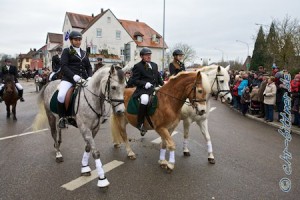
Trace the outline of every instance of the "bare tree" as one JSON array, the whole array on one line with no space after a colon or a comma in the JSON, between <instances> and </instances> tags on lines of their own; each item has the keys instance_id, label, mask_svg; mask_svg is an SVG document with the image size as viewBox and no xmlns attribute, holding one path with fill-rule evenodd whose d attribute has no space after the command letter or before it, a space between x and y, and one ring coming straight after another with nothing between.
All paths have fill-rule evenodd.
<instances>
[{"instance_id":1,"label":"bare tree","mask_svg":"<svg viewBox=\"0 0 300 200\"><path fill-rule=\"evenodd\" d=\"M184 55L183 61L184 63L187 62L193 62L196 58L197 57L196 52L190 45L181 43L178 43L174 45L170 52L172 54L175 49L181 49L179 50L183 51Z\"/></svg>"}]
</instances>

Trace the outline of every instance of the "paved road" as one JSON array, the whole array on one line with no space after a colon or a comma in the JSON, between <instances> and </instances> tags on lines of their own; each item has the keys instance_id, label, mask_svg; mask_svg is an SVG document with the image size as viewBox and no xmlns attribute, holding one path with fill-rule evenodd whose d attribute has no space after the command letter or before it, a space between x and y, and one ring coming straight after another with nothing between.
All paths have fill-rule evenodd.
<instances>
[{"instance_id":1,"label":"paved road","mask_svg":"<svg viewBox=\"0 0 300 200\"><path fill-rule=\"evenodd\" d=\"M61 186L79 177L81 158L84 148L84 142L78 130L71 127L63 133L63 143L61 148L65 161L59 164L55 163L55 155L52 139L48 130L37 133L11 138L5 137L32 131L30 127L37 110L35 89L32 82L24 82L26 102L18 104L18 122L5 118L4 105L0 105L0 178L0 199L81 199L218 199L299 199L300 193L300 139L299 135L294 135L288 149L292 154L292 176L286 176L282 168L283 162L279 157L284 149L284 138L277 133L277 128L268 125L245 117L233 111L227 106L211 99L212 106L217 108L211 114L209 118L209 126L216 162L215 166L207 163L206 144L196 125L192 125L191 130L190 145L191 157L183 157L182 152L182 124L178 126L177 133L173 137L177 144L176 157L176 168L172 174L168 174L158 166L157 162L159 155L159 145L151 142L159 137L155 132L149 131L144 138L132 127L127 128L133 150L137 155L137 159L133 161L126 158L126 154L124 146L119 149L114 149L110 141L109 122L103 125L96 138L97 145L101 152L101 157L103 164L111 164L117 161L121 164L114 168L106 174L111 184L107 192L97 188L95 179L72 191L67 190ZM289 177L292 182L292 190L286 194L279 189L279 180L284 177ZM91 168L95 169L94 163L90 160Z\"/></svg>"}]
</instances>

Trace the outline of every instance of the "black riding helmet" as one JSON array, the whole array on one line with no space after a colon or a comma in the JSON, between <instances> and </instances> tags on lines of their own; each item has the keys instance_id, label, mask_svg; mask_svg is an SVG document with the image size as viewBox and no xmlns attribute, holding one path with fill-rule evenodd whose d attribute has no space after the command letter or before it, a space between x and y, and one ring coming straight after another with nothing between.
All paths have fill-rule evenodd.
<instances>
[{"instance_id":1,"label":"black riding helmet","mask_svg":"<svg viewBox=\"0 0 300 200\"><path fill-rule=\"evenodd\" d=\"M184 55L183 51L179 50L181 49L176 49L175 51L174 49L173 56L181 55Z\"/></svg>"},{"instance_id":2,"label":"black riding helmet","mask_svg":"<svg viewBox=\"0 0 300 200\"><path fill-rule=\"evenodd\" d=\"M140 56L148 54L152 54L152 51L148 48L147 47L143 48L140 52Z\"/></svg>"},{"instance_id":3,"label":"black riding helmet","mask_svg":"<svg viewBox=\"0 0 300 200\"><path fill-rule=\"evenodd\" d=\"M82 34L80 32L76 31L72 31L69 36L70 41L72 39L76 39L77 38L82 39Z\"/></svg>"}]
</instances>

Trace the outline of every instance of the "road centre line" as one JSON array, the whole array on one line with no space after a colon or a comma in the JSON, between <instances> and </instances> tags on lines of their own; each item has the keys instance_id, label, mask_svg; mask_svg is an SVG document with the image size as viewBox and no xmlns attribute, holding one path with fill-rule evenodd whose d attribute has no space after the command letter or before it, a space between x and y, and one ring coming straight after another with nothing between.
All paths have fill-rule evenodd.
<instances>
[{"instance_id":1,"label":"road centre line","mask_svg":"<svg viewBox=\"0 0 300 200\"><path fill-rule=\"evenodd\" d=\"M96 170L94 170L91 172L91 176L81 176L76 179L73 180L61 186L61 187L66 189L67 190L72 191L80 187L96 178L98 178L98 175ZM104 165L103 164L103 168L105 172L106 173L117 167L118 167L123 164L124 164L124 162L116 160L114 160L110 162Z\"/></svg>"},{"instance_id":2,"label":"road centre line","mask_svg":"<svg viewBox=\"0 0 300 200\"><path fill-rule=\"evenodd\" d=\"M2 140L10 139L13 138L27 135L32 134L42 133L43 132L49 130L48 127L47 129L43 129L35 131L28 132L14 135L0 138L0 142Z\"/></svg>"},{"instance_id":3,"label":"road centre line","mask_svg":"<svg viewBox=\"0 0 300 200\"><path fill-rule=\"evenodd\" d=\"M160 144L161 142L161 137L158 138L151 141L151 142L156 144ZM173 136L179 132L176 131L172 131L174 132L170 135Z\"/></svg>"}]
</instances>

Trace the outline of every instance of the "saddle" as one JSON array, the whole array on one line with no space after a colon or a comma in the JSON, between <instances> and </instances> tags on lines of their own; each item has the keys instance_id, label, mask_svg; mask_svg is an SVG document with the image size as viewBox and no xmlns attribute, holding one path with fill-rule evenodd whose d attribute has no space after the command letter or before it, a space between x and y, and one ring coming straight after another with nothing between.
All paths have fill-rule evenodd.
<instances>
[{"instance_id":1,"label":"saddle","mask_svg":"<svg viewBox=\"0 0 300 200\"><path fill-rule=\"evenodd\" d=\"M130 114L137 115L138 113L140 102L139 104L140 100L139 98L133 98L131 95L129 102L128 101L127 112ZM147 108L147 115L150 116L154 114L158 105L158 99L156 94L151 94L149 100L149 102Z\"/></svg>"},{"instance_id":2,"label":"saddle","mask_svg":"<svg viewBox=\"0 0 300 200\"><path fill-rule=\"evenodd\" d=\"M75 108L74 110L75 100L78 93L78 88L72 87L67 91L65 99L65 107L66 113L65 113L67 118L73 118L73 117L75 114ZM59 90L56 90L51 99L50 104L50 110L55 113L58 114L57 107L58 102L57 98Z\"/></svg>"}]
</instances>

